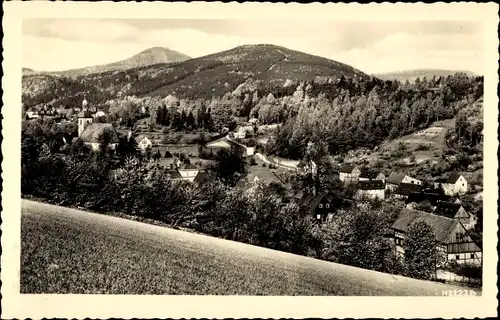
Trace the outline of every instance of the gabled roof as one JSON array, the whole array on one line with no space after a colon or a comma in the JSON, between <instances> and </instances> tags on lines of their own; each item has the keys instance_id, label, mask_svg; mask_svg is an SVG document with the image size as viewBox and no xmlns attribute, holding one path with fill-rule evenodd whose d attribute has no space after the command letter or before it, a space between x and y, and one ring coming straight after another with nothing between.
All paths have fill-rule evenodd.
<instances>
[{"instance_id":1,"label":"gabled roof","mask_svg":"<svg viewBox=\"0 0 500 320\"><path fill-rule=\"evenodd\" d=\"M387 179L386 182L392 184L400 184L403 179L405 178L406 174L407 173L395 172L391 172L391 173Z\"/></svg>"},{"instance_id":2,"label":"gabled roof","mask_svg":"<svg viewBox=\"0 0 500 320\"><path fill-rule=\"evenodd\" d=\"M362 171L359 176L359 178L363 178L372 180L376 179L380 172L379 172L372 170L362 170Z\"/></svg>"},{"instance_id":3,"label":"gabled roof","mask_svg":"<svg viewBox=\"0 0 500 320\"><path fill-rule=\"evenodd\" d=\"M173 158L173 157L171 158L163 158L159 160L160 167L161 166L170 166L180 161L178 158Z\"/></svg>"},{"instance_id":4,"label":"gabled roof","mask_svg":"<svg viewBox=\"0 0 500 320\"><path fill-rule=\"evenodd\" d=\"M392 226L393 229L403 232L407 232L411 224L418 221L423 221L431 227L433 231L437 241L441 243L446 243L449 235L459 222L453 219L438 215L421 211L409 209L403 209L399 215L397 219Z\"/></svg>"},{"instance_id":5,"label":"gabled roof","mask_svg":"<svg viewBox=\"0 0 500 320\"><path fill-rule=\"evenodd\" d=\"M441 201L446 201L450 199L450 197L446 195L435 192L413 192L408 195L407 203L415 202L418 203L426 201L429 201L432 205L436 205Z\"/></svg>"},{"instance_id":6,"label":"gabled roof","mask_svg":"<svg viewBox=\"0 0 500 320\"><path fill-rule=\"evenodd\" d=\"M179 168L179 170L199 170L199 168L194 165L190 163L186 163L182 164Z\"/></svg>"},{"instance_id":7,"label":"gabled roof","mask_svg":"<svg viewBox=\"0 0 500 320\"><path fill-rule=\"evenodd\" d=\"M453 184L456 183L459 178L460 178L461 174L459 173L454 172L454 173L449 174L448 177L442 178L437 179L436 182L449 184Z\"/></svg>"},{"instance_id":8,"label":"gabled roof","mask_svg":"<svg viewBox=\"0 0 500 320\"><path fill-rule=\"evenodd\" d=\"M421 191L422 187L423 186L409 183L400 183L394 193L399 195L403 195L408 196L412 193L418 192Z\"/></svg>"},{"instance_id":9,"label":"gabled roof","mask_svg":"<svg viewBox=\"0 0 500 320\"><path fill-rule=\"evenodd\" d=\"M385 189L385 186L382 180L363 180L358 182L357 187L360 190L381 190Z\"/></svg>"},{"instance_id":10,"label":"gabled roof","mask_svg":"<svg viewBox=\"0 0 500 320\"><path fill-rule=\"evenodd\" d=\"M201 185L212 178L213 176L208 172L204 171L200 171L196 176L193 181L195 183L199 185Z\"/></svg>"},{"instance_id":11,"label":"gabled roof","mask_svg":"<svg viewBox=\"0 0 500 320\"><path fill-rule=\"evenodd\" d=\"M171 179L182 179L182 178L181 174L178 171L174 170L170 170L172 171L168 171L168 175L169 175Z\"/></svg>"},{"instance_id":12,"label":"gabled roof","mask_svg":"<svg viewBox=\"0 0 500 320\"><path fill-rule=\"evenodd\" d=\"M435 210L436 214L450 218L454 218L458 211L462 206L460 203L456 203L444 201L438 204Z\"/></svg>"},{"instance_id":13,"label":"gabled roof","mask_svg":"<svg viewBox=\"0 0 500 320\"><path fill-rule=\"evenodd\" d=\"M78 113L78 118L93 118L92 115L92 113L88 110L84 110Z\"/></svg>"},{"instance_id":14,"label":"gabled roof","mask_svg":"<svg viewBox=\"0 0 500 320\"><path fill-rule=\"evenodd\" d=\"M352 172L356 167L355 165L349 164L342 164L340 167L339 172L344 173L352 173Z\"/></svg>"},{"instance_id":15,"label":"gabled roof","mask_svg":"<svg viewBox=\"0 0 500 320\"><path fill-rule=\"evenodd\" d=\"M119 138L116 131L111 123L93 123L88 125L82 133L81 137L80 137L83 142L92 143L99 143L99 138L104 132L108 130L111 132L111 136L110 143L119 143Z\"/></svg>"}]
</instances>

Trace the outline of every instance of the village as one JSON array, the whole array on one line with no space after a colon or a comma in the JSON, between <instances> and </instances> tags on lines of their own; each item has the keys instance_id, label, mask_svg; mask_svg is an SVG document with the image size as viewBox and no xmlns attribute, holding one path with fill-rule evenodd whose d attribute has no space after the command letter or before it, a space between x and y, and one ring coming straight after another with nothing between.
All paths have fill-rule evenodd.
<instances>
[{"instance_id":1,"label":"village","mask_svg":"<svg viewBox=\"0 0 500 320\"><path fill-rule=\"evenodd\" d=\"M317 167L313 160L308 163L264 155L261 148L277 125L259 126L257 118L242 122L232 131L227 128L214 140L208 141L196 151L196 147L186 148L192 152L185 153L186 145L163 145L148 132L140 132L133 135L132 130L117 130L112 123L105 123L106 112L90 106L88 101L84 98L81 108L58 110L44 108L38 113L28 110L25 118L53 117L59 121L78 121L78 138L96 152L100 150L103 135L107 135L110 150L116 149L120 138L134 139L138 150L163 168L172 181L186 181L198 188L215 176L207 169L219 150L225 150L239 154L249 165L247 174L234 186L249 195L260 185L278 184L284 186L301 205L307 208L318 224L325 223L344 209L356 210L358 202L367 201L401 201L405 203L405 207L398 215L396 220L385 234L390 239L396 253L404 257L405 235L413 221L425 221L432 229L435 236L437 250L445 255L446 261L479 266L482 264L482 249L471 237L470 232L476 225L478 218L463 207L461 197L468 193L467 181L461 173L455 172L427 182L403 172L395 171L386 174L373 168L347 163L339 163L337 172L338 178L344 185L355 188L354 199L338 199L326 193L307 190L291 191L291 187L283 178L284 173L292 173L317 175ZM201 153L212 155L202 160ZM421 203L426 203L425 210L420 207Z\"/></svg>"}]
</instances>

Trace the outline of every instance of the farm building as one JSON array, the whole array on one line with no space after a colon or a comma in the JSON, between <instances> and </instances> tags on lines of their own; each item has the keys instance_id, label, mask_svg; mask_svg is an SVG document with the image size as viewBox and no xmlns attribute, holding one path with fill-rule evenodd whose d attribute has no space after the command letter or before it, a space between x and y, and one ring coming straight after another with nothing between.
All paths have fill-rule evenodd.
<instances>
[{"instance_id":1,"label":"farm building","mask_svg":"<svg viewBox=\"0 0 500 320\"><path fill-rule=\"evenodd\" d=\"M422 181L415 178L413 178L409 176L405 173L397 172L392 172L389 176L386 181L386 188L392 191L395 191L399 185L399 184L404 183L409 183L413 184L422 185Z\"/></svg>"},{"instance_id":2,"label":"farm building","mask_svg":"<svg viewBox=\"0 0 500 320\"><path fill-rule=\"evenodd\" d=\"M361 174L361 170L357 167L355 165L349 164L343 164L340 166L339 173L339 178L342 182L346 182L347 183L357 181L360 174Z\"/></svg>"},{"instance_id":3,"label":"farm building","mask_svg":"<svg viewBox=\"0 0 500 320\"><path fill-rule=\"evenodd\" d=\"M359 181L374 180L380 180L385 182L385 175L382 173L374 170L370 170L366 169L365 170L361 170L361 172L359 175L358 179Z\"/></svg>"},{"instance_id":4,"label":"farm building","mask_svg":"<svg viewBox=\"0 0 500 320\"><path fill-rule=\"evenodd\" d=\"M435 214L443 216L457 220L461 222L467 230L473 229L477 222L477 217L467 212L461 204L459 203L448 202L444 201L445 202L440 202L437 206L434 211Z\"/></svg>"},{"instance_id":5,"label":"farm building","mask_svg":"<svg viewBox=\"0 0 500 320\"><path fill-rule=\"evenodd\" d=\"M418 193L422 190L422 186L417 184L405 183L400 183L398 187L393 191L394 197L401 199L407 199L411 193Z\"/></svg>"},{"instance_id":6,"label":"farm building","mask_svg":"<svg viewBox=\"0 0 500 320\"><path fill-rule=\"evenodd\" d=\"M397 253L404 255L404 243L406 234L412 224L418 221L423 221L431 227L435 236L437 249L448 261L454 260L458 263L469 263L479 265L482 259L482 250L470 237L467 230L460 221L431 213L415 210L407 209L403 209L394 223L391 228L393 231L392 237L395 247Z\"/></svg>"},{"instance_id":7,"label":"farm building","mask_svg":"<svg viewBox=\"0 0 500 320\"><path fill-rule=\"evenodd\" d=\"M446 177L437 179L433 185L437 188L442 188L445 194L452 196L458 194L464 194L467 192L468 188L467 182L465 178L459 173L453 173Z\"/></svg>"},{"instance_id":8,"label":"farm building","mask_svg":"<svg viewBox=\"0 0 500 320\"><path fill-rule=\"evenodd\" d=\"M357 189L356 198L366 198L383 200L385 197L385 186L382 180L364 180L363 181L359 181L357 185Z\"/></svg>"},{"instance_id":9,"label":"farm building","mask_svg":"<svg viewBox=\"0 0 500 320\"><path fill-rule=\"evenodd\" d=\"M436 206L439 202L444 201L448 201L452 198L449 196L445 195L438 192L424 190L421 192L414 192L409 194L406 201L407 204L414 203L421 203L427 201L431 203L431 205Z\"/></svg>"}]
</instances>

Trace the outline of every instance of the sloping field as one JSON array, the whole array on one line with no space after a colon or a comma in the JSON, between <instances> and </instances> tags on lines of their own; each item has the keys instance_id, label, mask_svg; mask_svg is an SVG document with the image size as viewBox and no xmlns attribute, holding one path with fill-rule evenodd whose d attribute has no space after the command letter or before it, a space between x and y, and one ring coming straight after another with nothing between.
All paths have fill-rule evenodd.
<instances>
[{"instance_id":1,"label":"sloping field","mask_svg":"<svg viewBox=\"0 0 500 320\"><path fill-rule=\"evenodd\" d=\"M104 215L95 214L62 207L23 200L22 205L21 236L21 293L94 293L131 294L202 294L225 295L442 295L442 290L457 289L451 286L390 275L298 256L238 243Z\"/></svg>"}]
</instances>

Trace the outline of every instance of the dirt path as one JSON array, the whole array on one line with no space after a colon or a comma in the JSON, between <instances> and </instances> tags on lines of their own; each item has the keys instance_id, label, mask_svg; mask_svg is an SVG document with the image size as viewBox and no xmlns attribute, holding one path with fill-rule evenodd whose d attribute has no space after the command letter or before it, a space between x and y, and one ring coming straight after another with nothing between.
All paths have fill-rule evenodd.
<instances>
[{"instance_id":1,"label":"dirt path","mask_svg":"<svg viewBox=\"0 0 500 320\"><path fill-rule=\"evenodd\" d=\"M282 50L277 49L277 51L281 53L284 57L269 67L268 71L272 70L277 64L283 61L289 61L288 59L288 55L281 51Z\"/></svg>"}]
</instances>

